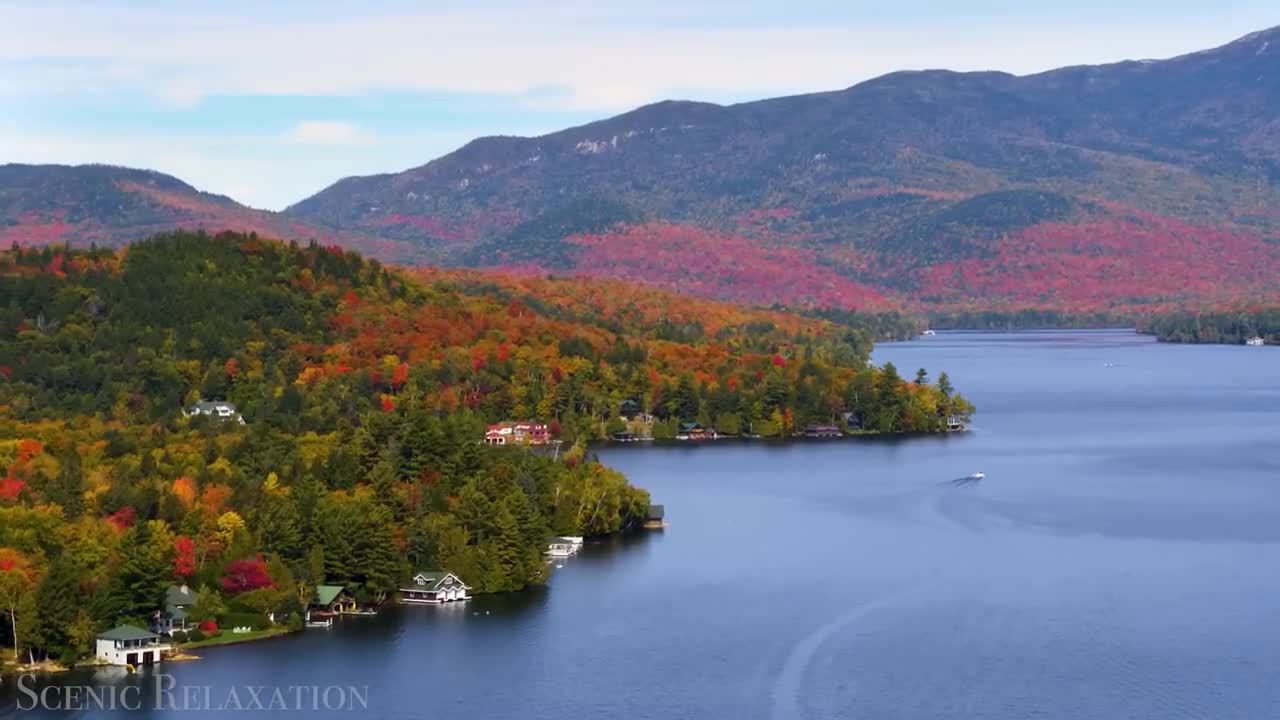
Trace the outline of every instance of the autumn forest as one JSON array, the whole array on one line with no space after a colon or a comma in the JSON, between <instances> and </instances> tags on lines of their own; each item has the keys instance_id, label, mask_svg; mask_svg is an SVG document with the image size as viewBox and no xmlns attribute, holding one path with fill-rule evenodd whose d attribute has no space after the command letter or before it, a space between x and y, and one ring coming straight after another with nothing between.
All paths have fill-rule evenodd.
<instances>
[{"instance_id":1,"label":"autumn forest","mask_svg":"<svg viewBox=\"0 0 1280 720\"><path fill-rule=\"evenodd\" d=\"M669 436L680 422L700 422L729 434L785 439L818 422L852 433L936 433L974 410L942 373L871 366L867 357L880 328L851 316L826 319L730 305L609 280L568 280L447 270L395 270L340 248L279 243L246 234L177 232L122 249L15 248L0 255L0 612L5 620L0 639L23 659L73 661L85 655L96 632L126 621L145 628L172 584L184 583L199 593L191 614L201 638L229 625L298 627L317 584L343 584L364 604L384 602L416 570L446 568L480 592L515 591L548 578L541 552L552 534L596 536L628 530L644 519L649 495L594 459L590 447L616 431L626 408L649 419L655 436ZM546 422L557 443L544 449L489 447L481 442L486 424L507 420ZM232 402L243 424L183 412L202 399Z\"/></svg>"}]
</instances>

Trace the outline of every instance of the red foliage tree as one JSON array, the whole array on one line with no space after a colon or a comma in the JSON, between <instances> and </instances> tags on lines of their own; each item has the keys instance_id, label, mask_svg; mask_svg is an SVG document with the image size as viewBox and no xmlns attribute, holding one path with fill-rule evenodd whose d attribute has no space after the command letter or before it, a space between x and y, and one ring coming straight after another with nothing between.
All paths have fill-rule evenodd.
<instances>
[{"instance_id":1,"label":"red foliage tree","mask_svg":"<svg viewBox=\"0 0 1280 720\"><path fill-rule=\"evenodd\" d=\"M238 560L228 564L219 582L224 591L229 594L236 594L273 586L265 560L260 557Z\"/></svg>"},{"instance_id":2,"label":"red foliage tree","mask_svg":"<svg viewBox=\"0 0 1280 720\"><path fill-rule=\"evenodd\" d=\"M174 541L174 575L183 578L189 578L196 570L196 546L194 540L184 535L177 535Z\"/></svg>"},{"instance_id":3,"label":"red foliage tree","mask_svg":"<svg viewBox=\"0 0 1280 720\"><path fill-rule=\"evenodd\" d=\"M136 510L131 506L126 506L106 517L106 520L119 530L123 531L133 526L136 520Z\"/></svg>"}]
</instances>

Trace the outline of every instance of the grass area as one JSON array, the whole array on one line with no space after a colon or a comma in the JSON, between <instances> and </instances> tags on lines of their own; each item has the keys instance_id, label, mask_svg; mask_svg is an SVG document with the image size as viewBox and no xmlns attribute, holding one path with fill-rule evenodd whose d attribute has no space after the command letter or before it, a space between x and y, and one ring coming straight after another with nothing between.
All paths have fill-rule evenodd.
<instances>
[{"instance_id":1,"label":"grass area","mask_svg":"<svg viewBox=\"0 0 1280 720\"><path fill-rule=\"evenodd\" d=\"M185 642L178 646L178 651L184 651L201 648L255 641L283 635L293 632L288 628L281 626L258 631L253 631L239 634L226 630L217 636L197 641Z\"/></svg>"}]
</instances>

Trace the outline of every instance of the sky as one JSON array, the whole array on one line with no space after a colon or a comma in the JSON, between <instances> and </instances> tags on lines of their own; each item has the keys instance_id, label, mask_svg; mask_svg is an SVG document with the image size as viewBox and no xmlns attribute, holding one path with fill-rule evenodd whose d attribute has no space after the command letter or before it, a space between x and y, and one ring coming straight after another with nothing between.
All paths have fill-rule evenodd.
<instances>
[{"instance_id":1,"label":"sky","mask_svg":"<svg viewBox=\"0 0 1280 720\"><path fill-rule=\"evenodd\" d=\"M1067 65L1167 57L1211 47L1280 23L1276 2L1248 0L786 0L687 0L534 2L429 0L410 3L266 0L0 1L0 163L106 163L159 170L255 207L280 210L346 176L394 172L422 164L482 135L536 135L588 122L664 98L691 99L724 103L842 88L893 70L935 68L1030 73Z\"/></svg>"}]
</instances>

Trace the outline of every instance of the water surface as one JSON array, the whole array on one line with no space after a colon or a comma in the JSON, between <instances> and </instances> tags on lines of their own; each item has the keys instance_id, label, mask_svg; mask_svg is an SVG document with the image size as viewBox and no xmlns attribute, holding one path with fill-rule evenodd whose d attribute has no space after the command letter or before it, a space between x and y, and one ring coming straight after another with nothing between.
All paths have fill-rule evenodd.
<instances>
[{"instance_id":1,"label":"water surface","mask_svg":"<svg viewBox=\"0 0 1280 720\"><path fill-rule=\"evenodd\" d=\"M406 608L252 646L204 650L201 662L165 666L180 685L212 685L215 699L236 685L367 685L368 709L334 717L407 718L804 718L1066 720L1097 718L1264 720L1280 711L1280 398L1280 355L1267 348L1161 345L1126 331L951 335L880 346L875 355L911 377L917 367L944 371L980 408L972 432L957 436L907 439L608 448L599 454L667 505L668 530L592 545L557 571L549 588L512 597L476 599L464 606ZM97 673L92 682L150 684L156 679ZM987 480L958 488L947 481L980 470Z\"/></svg>"}]
</instances>

